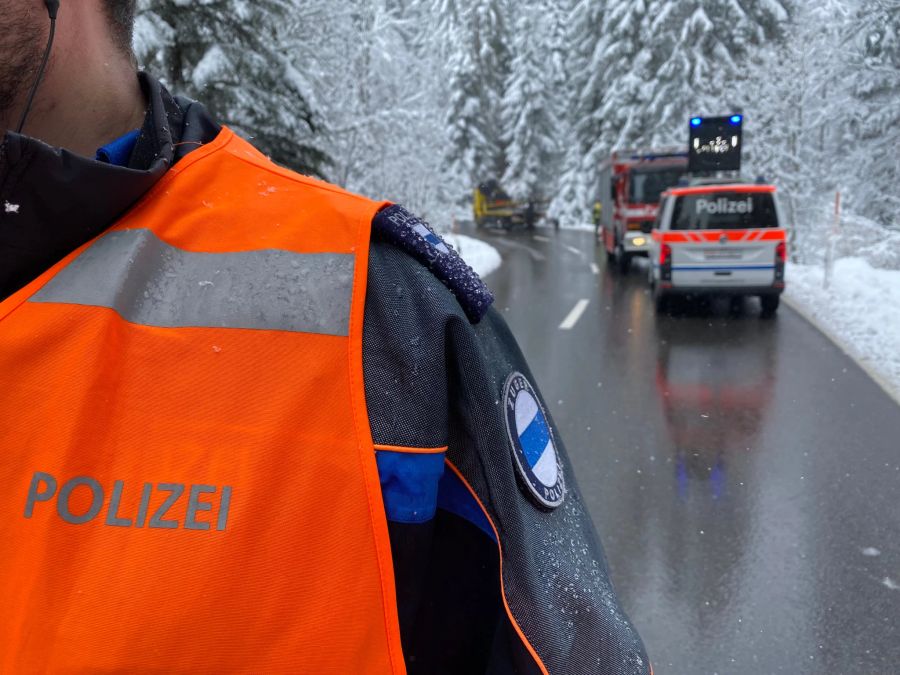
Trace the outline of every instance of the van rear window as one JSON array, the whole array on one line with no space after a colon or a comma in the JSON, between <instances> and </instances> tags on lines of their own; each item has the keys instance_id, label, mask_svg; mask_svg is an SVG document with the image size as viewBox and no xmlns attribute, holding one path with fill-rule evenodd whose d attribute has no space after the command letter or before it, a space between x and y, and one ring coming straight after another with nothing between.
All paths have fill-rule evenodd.
<instances>
[{"instance_id":1,"label":"van rear window","mask_svg":"<svg viewBox=\"0 0 900 675\"><path fill-rule=\"evenodd\" d=\"M678 196L675 202L672 219L671 229L678 230L774 228L779 226L772 193L720 192Z\"/></svg>"}]
</instances>

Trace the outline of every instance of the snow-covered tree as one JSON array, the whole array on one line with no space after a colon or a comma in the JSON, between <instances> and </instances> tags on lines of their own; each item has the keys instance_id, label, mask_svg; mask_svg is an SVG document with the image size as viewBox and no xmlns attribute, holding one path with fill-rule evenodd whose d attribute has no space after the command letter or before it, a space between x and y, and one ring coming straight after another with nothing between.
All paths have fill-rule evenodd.
<instances>
[{"instance_id":1,"label":"snow-covered tree","mask_svg":"<svg viewBox=\"0 0 900 675\"><path fill-rule=\"evenodd\" d=\"M448 60L449 68L448 105L445 114L448 143L446 156L450 170L467 179L470 187L485 179L502 176L506 167L505 142L502 121L502 100L510 68L509 40L507 19L508 9L506 0L481 0L460 8L459 25L454 41L454 49Z\"/></svg>"},{"instance_id":2,"label":"snow-covered tree","mask_svg":"<svg viewBox=\"0 0 900 675\"><path fill-rule=\"evenodd\" d=\"M764 176L778 184L794 238L793 255L803 261L821 256L828 229L822 224L830 222L829 212L833 204L835 191L845 178L843 164L835 161L840 144L841 128L847 124L849 85L847 81L847 40L849 14L844 0L823 0L814 4L798 3L792 10L792 16L785 28L785 39L753 54L746 85L755 95L747 98L744 107L748 121L744 137L744 167L750 175Z\"/></svg>"},{"instance_id":3,"label":"snow-covered tree","mask_svg":"<svg viewBox=\"0 0 900 675\"><path fill-rule=\"evenodd\" d=\"M553 61L547 58L551 51L548 44L540 39L552 36L550 16L543 3L534 1L519 8L519 15L515 23L515 37L510 74L502 104L502 122L505 133L508 163L502 181L512 195L521 198L543 198L551 195L555 188L558 154L556 97L552 89L553 79Z\"/></svg>"},{"instance_id":4,"label":"snow-covered tree","mask_svg":"<svg viewBox=\"0 0 900 675\"><path fill-rule=\"evenodd\" d=\"M577 0L568 7L566 26L565 51L563 55L564 83L556 89L561 111L559 116L561 131L560 139L562 170L550 209L551 215L563 222L588 222L591 206L596 197L595 174L585 157L599 134L596 111L601 102L605 83L606 65L601 63L599 68L594 65L594 55L603 35L603 15L606 3L595 0Z\"/></svg>"},{"instance_id":5,"label":"snow-covered tree","mask_svg":"<svg viewBox=\"0 0 900 675\"><path fill-rule=\"evenodd\" d=\"M579 108L584 114L575 127L583 149L579 174L586 183L590 202L594 201L600 188L598 168L613 150L632 146L646 138L658 122L645 110L655 86L649 66L654 57L652 33L646 0L625 1L608 2L603 18L602 34L590 56L587 81L579 96Z\"/></svg>"},{"instance_id":6,"label":"snow-covered tree","mask_svg":"<svg viewBox=\"0 0 900 675\"><path fill-rule=\"evenodd\" d=\"M863 0L855 14L850 37L854 53L851 59L854 120L841 148L853 169L851 182L853 189L849 205L859 213L882 223L900 227L900 106L900 0Z\"/></svg>"},{"instance_id":7,"label":"snow-covered tree","mask_svg":"<svg viewBox=\"0 0 900 675\"><path fill-rule=\"evenodd\" d=\"M609 112L617 108L624 110L625 123L606 125L603 141L618 145L644 144L655 145L684 144L687 120L692 115L728 112L752 94L742 87L749 57L762 46L768 47L782 35L789 13L786 0L768 0L764 3L752 0L646 0L646 11L640 16L633 16L617 31L609 24L613 35L622 33L623 47L618 47L612 38L607 49L625 59L624 67L613 69L602 110ZM618 13L611 7L607 13L611 23Z\"/></svg>"},{"instance_id":8,"label":"snow-covered tree","mask_svg":"<svg viewBox=\"0 0 900 675\"><path fill-rule=\"evenodd\" d=\"M442 157L444 147L440 114L441 82L434 58L428 58L433 43L420 39L421 7L405 0L350 0L343 4L343 15L334 14L331 21L343 21L337 56L329 67L333 77L317 97L329 119L329 153L334 159L334 180L354 191L402 202L422 214L434 213L447 202ZM334 82L347 83L336 88Z\"/></svg>"},{"instance_id":9,"label":"snow-covered tree","mask_svg":"<svg viewBox=\"0 0 900 675\"><path fill-rule=\"evenodd\" d=\"M459 47L449 59L450 67L448 93L448 102L445 114L448 145L445 152L449 169L461 176L472 186L480 180L486 166L491 166L491 142L484 134L485 118L481 93L481 75L474 47L474 34L467 33L472 42ZM465 28L470 28L470 21L465 21Z\"/></svg>"},{"instance_id":10,"label":"snow-covered tree","mask_svg":"<svg viewBox=\"0 0 900 675\"><path fill-rule=\"evenodd\" d=\"M276 161L304 172L321 173L327 160L317 139L319 120L310 102L310 83L291 55L283 49L283 44L298 27L297 4L289 0L205 0L201 2L185 2L181 0L140 0L135 45L139 62L158 74L174 91L203 100L213 114L242 134L253 138L255 143Z\"/></svg>"},{"instance_id":11,"label":"snow-covered tree","mask_svg":"<svg viewBox=\"0 0 900 675\"><path fill-rule=\"evenodd\" d=\"M604 17L603 34L592 54L589 70L591 77L582 93L582 108L589 111L581 123L580 132L584 139L586 159L591 166L597 164L615 148L628 147L651 135L659 122L645 111L657 86L650 65L661 57L654 49L659 39L655 40L646 0L621 1L609 3Z\"/></svg>"}]
</instances>

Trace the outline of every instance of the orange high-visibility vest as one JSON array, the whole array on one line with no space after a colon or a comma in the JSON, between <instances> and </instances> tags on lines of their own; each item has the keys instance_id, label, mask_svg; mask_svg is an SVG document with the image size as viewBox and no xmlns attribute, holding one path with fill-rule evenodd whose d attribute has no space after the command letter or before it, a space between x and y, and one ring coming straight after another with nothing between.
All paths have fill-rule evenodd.
<instances>
[{"instance_id":1,"label":"orange high-visibility vest","mask_svg":"<svg viewBox=\"0 0 900 675\"><path fill-rule=\"evenodd\" d=\"M1 672L78 671L397 673L404 672L389 541L363 389L362 334L370 224L380 205L277 167L227 129L212 142L187 156L114 226L0 304L0 668Z\"/></svg>"}]
</instances>

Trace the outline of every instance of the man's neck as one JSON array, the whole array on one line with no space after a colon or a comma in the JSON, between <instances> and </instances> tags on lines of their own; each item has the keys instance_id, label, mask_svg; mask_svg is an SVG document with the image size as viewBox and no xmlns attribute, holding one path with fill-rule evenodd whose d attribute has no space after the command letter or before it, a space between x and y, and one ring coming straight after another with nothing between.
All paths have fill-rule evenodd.
<instances>
[{"instance_id":1,"label":"man's neck","mask_svg":"<svg viewBox=\"0 0 900 675\"><path fill-rule=\"evenodd\" d=\"M40 88L33 108L26 121L23 133L41 140L53 146L62 147L79 154L92 157L97 148L142 125L146 104L136 73L128 64L104 63L92 68L74 68L60 67L50 72Z\"/></svg>"}]
</instances>

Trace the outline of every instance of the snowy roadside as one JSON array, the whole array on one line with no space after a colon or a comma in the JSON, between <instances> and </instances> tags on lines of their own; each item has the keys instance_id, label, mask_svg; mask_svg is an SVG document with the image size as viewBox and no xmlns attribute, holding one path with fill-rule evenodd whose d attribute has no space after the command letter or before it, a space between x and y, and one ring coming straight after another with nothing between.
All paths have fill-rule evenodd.
<instances>
[{"instance_id":1,"label":"snowy roadside","mask_svg":"<svg viewBox=\"0 0 900 675\"><path fill-rule=\"evenodd\" d=\"M471 266L479 276L483 278L498 268L501 263L501 256L495 248L480 240L463 235L446 232L441 232L442 238L456 250L467 264Z\"/></svg>"},{"instance_id":2,"label":"snowy roadside","mask_svg":"<svg viewBox=\"0 0 900 675\"><path fill-rule=\"evenodd\" d=\"M868 370L900 402L900 270L873 268L865 259L852 257L838 260L834 265L830 289L824 289L824 270L822 266L790 264L786 272L787 285L786 292L787 299Z\"/></svg>"}]
</instances>

